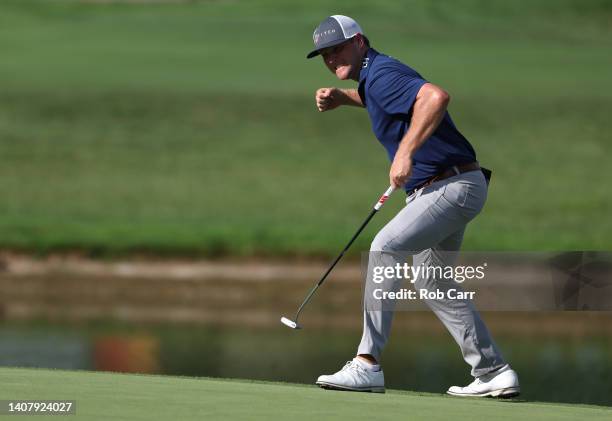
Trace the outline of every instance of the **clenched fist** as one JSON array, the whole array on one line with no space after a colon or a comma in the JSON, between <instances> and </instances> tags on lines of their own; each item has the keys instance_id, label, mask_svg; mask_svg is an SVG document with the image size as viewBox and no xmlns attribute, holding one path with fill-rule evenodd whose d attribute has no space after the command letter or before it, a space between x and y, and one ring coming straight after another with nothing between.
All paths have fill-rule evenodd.
<instances>
[{"instance_id":1,"label":"clenched fist","mask_svg":"<svg viewBox=\"0 0 612 421\"><path fill-rule=\"evenodd\" d=\"M318 110L322 112L334 109L341 105L342 105L342 100L344 96L341 90L337 88L333 87L327 88L321 88L316 91L315 99Z\"/></svg>"}]
</instances>

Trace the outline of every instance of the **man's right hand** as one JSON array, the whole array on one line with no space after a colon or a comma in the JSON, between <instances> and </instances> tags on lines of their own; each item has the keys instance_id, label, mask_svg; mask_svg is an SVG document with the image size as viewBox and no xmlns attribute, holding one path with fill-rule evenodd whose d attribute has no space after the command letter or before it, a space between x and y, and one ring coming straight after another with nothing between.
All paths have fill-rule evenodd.
<instances>
[{"instance_id":1,"label":"man's right hand","mask_svg":"<svg viewBox=\"0 0 612 421\"><path fill-rule=\"evenodd\" d=\"M322 112L334 109L341 105L342 105L342 100L344 96L343 92L339 89L334 87L330 87L328 88L321 88L317 90L315 95L316 105L319 111Z\"/></svg>"}]
</instances>

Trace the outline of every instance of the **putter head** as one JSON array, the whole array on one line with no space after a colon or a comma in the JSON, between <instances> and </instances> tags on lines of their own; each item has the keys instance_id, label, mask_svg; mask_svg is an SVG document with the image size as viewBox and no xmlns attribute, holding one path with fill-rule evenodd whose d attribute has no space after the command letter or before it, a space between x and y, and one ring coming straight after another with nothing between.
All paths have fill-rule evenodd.
<instances>
[{"instance_id":1,"label":"putter head","mask_svg":"<svg viewBox=\"0 0 612 421\"><path fill-rule=\"evenodd\" d=\"M301 327L295 322L285 317L281 317L281 323L293 329L301 329Z\"/></svg>"}]
</instances>

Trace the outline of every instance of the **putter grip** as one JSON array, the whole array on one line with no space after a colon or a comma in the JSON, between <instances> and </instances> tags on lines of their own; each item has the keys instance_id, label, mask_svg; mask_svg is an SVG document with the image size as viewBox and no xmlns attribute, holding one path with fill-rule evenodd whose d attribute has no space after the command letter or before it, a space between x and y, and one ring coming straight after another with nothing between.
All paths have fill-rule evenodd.
<instances>
[{"instance_id":1,"label":"putter grip","mask_svg":"<svg viewBox=\"0 0 612 421\"><path fill-rule=\"evenodd\" d=\"M392 184L380 198L374 207L374 210L378 210L382 207L384 203L389 197L392 194L395 189L395 188Z\"/></svg>"}]
</instances>

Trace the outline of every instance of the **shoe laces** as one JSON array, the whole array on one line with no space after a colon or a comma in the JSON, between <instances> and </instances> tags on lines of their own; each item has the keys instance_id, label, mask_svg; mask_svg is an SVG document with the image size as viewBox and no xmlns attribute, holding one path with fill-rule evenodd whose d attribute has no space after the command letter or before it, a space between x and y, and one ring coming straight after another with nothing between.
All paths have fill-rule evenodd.
<instances>
[{"instance_id":1,"label":"shoe laces","mask_svg":"<svg viewBox=\"0 0 612 421\"><path fill-rule=\"evenodd\" d=\"M467 387L480 385L484 383L480 378L475 378L475 380Z\"/></svg>"},{"instance_id":2,"label":"shoe laces","mask_svg":"<svg viewBox=\"0 0 612 421\"><path fill-rule=\"evenodd\" d=\"M362 375L367 375L367 373L366 369L359 364L353 360L348 360L342 370L351 370L356 372L357 374Z\"/></svg>"}]
</instances>

